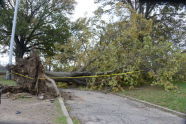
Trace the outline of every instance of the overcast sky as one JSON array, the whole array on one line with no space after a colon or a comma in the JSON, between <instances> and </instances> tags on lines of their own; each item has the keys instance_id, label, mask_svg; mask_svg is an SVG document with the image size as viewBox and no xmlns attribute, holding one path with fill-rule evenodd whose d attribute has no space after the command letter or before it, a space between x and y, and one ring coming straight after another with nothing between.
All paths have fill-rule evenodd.
<instances>
[{"instance_id":1,"label":"overcast sky","mask_svg":"<svg viewBox=\"0 0 186 124\"><path fill-rule=\"evenodd\" d=\"M96 4L94 4L94 0L76 0L77 2L76 9L75 7L75 12L73 16L73 20L75 20L79 18L80 17L88 17L93 16L93 10L94 12L97 8Z\"/></svg>"},{"instance_id":2,"label":"overcast sky","mask_svg":"<svg viewBox=\"0 0 186 124\"><path fill-rule=\"evenodd\" d=\"M75 9L74 14L72 16L72 21L74 21L80 17L89 17L93 16L93 10L94 12L97 8L96 4L94 4L94 0L76 0L77 3ZM8 54L5 55L4 53L4 55L0 54L0 65L3 64L1 65L6 65L8 62Z\"/></svg>"}]
</instances>

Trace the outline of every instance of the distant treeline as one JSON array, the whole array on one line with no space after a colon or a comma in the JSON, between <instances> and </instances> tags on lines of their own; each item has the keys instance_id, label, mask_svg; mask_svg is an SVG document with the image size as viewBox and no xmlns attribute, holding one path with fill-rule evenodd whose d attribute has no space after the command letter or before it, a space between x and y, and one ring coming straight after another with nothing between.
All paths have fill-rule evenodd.
<instances>
[{"instance_id":1,"label":"distant treeline","mask_svg":"<svg viewBox=\"0 0 186 124\"><path fill-rule=\"evenodd\" d=\"M186 5L186 0L138 0L142 3L146 3L157 4L166 4L166 3L170 4L174 4L175 6L175 4L179 5L183 4L181 5Z\"/></svg>"}]
</instances>

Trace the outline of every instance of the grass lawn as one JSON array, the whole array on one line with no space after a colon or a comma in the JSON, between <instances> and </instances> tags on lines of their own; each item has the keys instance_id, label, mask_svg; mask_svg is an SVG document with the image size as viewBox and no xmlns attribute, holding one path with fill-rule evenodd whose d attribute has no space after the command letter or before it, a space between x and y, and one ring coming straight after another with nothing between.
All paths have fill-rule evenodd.
<instances>
[{"instance_id":1,"label":"grass lawn","mask_svg":"<svg viewBox=\"0 0 186 124\"><path fill-rule=\"evenodd\" d=\"M177 82L174 84L178 86L178 90L176 91L170 91L168 92L160 88L154 87L143 87L138 89L130 90L126 90L118 94L122 95L122 94L134 97L135 98L146 101L162 106L166 107L170 109L176 110L181 112L186 113L186 82Z\"/></svg>"},{"instance_id":2,"label":"grass lawn","mask_svg":"<svg viewBox=\"0 0 186 124\"><path fill-rule=\"evenodd\" d=\"M1 85L12 86L16 86L16 82L12 80L7 80L3 78L5 77L1 76L0 77L0 83Z\"/></svg>"}]
</instances>

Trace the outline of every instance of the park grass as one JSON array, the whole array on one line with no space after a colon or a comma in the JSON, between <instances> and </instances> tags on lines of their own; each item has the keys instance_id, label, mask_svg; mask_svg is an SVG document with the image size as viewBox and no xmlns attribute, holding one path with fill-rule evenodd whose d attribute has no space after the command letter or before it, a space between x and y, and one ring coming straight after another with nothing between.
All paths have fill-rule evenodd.
<instances>
[{"instance_id":1,"label":"park grass","mask_svg":"<svg viewBox=\"0 0 186 124\"><path fill-rule=\"evenodd\" d=\"M5 77L1 76L0 77L0 85L9 86L16 86L17 85L15 81L11 80L7 80L3 78Z\"/></svg>"},{"instance_id":2,"label":"park grass","mask_svg":"<svg viewBox=\"0 0 186 124\"><path fill-rule=\"evenodd\" d=\"M176 82L174 83L178 88L178 90L174 91L166 91L161 88L149 86L143 87L137 89L129 90L125 90L118 94L123 95L121 94L129 96L142 100L152 103L169 108L170 109L185 113L186 113L186 82Z\"/></svg>"}]
</instances>

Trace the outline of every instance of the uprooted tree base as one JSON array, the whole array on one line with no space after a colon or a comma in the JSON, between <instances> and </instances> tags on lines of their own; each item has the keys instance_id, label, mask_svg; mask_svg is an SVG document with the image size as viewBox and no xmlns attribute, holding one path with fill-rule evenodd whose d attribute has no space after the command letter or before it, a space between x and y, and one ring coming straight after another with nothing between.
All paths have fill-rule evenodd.
<instances>
[{"instance_id":1,"label":"uprooted tree base","mask_svg":"<svg viewBox=\"0 0 186 124\"><path fill-rule=\"evenodd\" d=\"M13 79L16 81L18 86L14 87L6 87L3 89L3 93L9 92L13 93L26 92L36 95L43 93L46 95L44 96L54 96L54 97L58 95L55 90L56 90L54 85L53 87L53 83L45 77L47 77L44 72L44 68L41 62L39 57L35 51L33 51L29 57L22 59L17 60L16 65L10 67L13 75ZM41 78L45 78L45 79L46 80L41 80Z\"/></svg>"},{"instance_id":2,"label":"uprooted tree base","mask_svg":"<svg viewBox=\"0 0 186 124\"><path fill-rule=\"evenodd\" d=\"M16 93L28 92L27 89L24 88L19 86L4 86L2 92L3 94L8 92L11 93L18 94Z\"/></svg>"}]
</instances>

